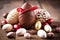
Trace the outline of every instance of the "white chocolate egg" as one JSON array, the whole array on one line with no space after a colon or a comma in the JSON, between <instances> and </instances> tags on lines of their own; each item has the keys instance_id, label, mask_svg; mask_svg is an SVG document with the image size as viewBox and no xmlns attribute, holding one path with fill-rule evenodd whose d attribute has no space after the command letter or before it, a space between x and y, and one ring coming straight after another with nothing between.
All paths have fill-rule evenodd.
<instances>
[{"instance_id":1,"label":"white chocolate egg","mask_svg":"<svg viewBox=\"0 0 60 40\"><path fill-rule=\"evenodd\" d=\"M15 32L9 32L8 34L7 32L7 37L15 37Z\"/></svg>"},{"instance_id":2,"label":"white chocolate egg","mask_svg":"<svg viewBox=\"0 0 60 40\"><path fill-rule=\"evenodd\" d=\"M16 35L24 35L26 33L26 29L25 28L21 28L16 31Z\"/></svg>"},{"instance_id":3,"label":"white chocolate egg","mask_svg":"<svg viewBox=\"0 0 60 40\"><path fill-rule=\"evenodd\" d=\"M13 24L18 22L18 15L17 8L14 8L16 9L11 10L7 16L7 20L9 24Z\"/></svg>"},{"instance_id":4,"label":"white chocolate egg","mask_svg":"<svg viewBox=\"0 0 60 40\"><path fill-rule=\"evenodd\" d=\"M44 30L47 32L51 32L52 30L51 26L47 24L47 25L44 26Z\"/></svg>"},{"instance_id":5,"label":"white chocolate egg","mask_svg":"<svg viewBox=\"0 0 60 40\"><path fill-rule=\"evenodd\" d=\"M29 33L25 33L24 36L26 38L31 38L31 34Z\"/></svg>"},{"instance_id":6,"label":"white chocolate egg","mask_svg":"<svg viewBox=\"0 0 60 40\"><path fill-rule=\"evenodd\" d=\"M3 24L2 30L4 30L8 32L12 30L13 30L13 28L11 24L5 24L4 26Z\"/></svg>"},{"instance_id":7,"label":"white chocolate egg","mask_svg":"<svg viewBox=\"0 0 60 40\"><path fill-rule=\"evenodd\" d=\"M41 22L39 21L37 21L35 25L35 29L38 30L41 28Z\"/></svg>"},{"instance_id":8,"label":"white chocolate egg","mask_svg":"<svg viewBox=\"0 0 60 40\"><path fill-rule=\"evenodd\" d=\"M38 30L37 35L42 38L47 38L47 34L44 30L40 29L42 30Z\"/></svg>"}]
</instances>

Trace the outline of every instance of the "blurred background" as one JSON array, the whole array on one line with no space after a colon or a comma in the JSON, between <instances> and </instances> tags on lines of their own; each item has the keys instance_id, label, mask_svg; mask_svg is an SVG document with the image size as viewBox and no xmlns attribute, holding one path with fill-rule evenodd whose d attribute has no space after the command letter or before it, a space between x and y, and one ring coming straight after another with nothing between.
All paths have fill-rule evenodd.
<instances>
[{"instance_id":1,"label":"blurred background","mask_svg":"<svg viewBox=\"0 0 60 40\"><path fill-rule=\"evenodd\" d=\"M6 13L13 9L13 8L20 7L22 6L24 2L29 2L32 6L35 5L36 5L40 8L45 8L50 14L56 22L60 22L60 0L0 0L0 19L4 18L2 16L3 13ZM9 39L6 37L6 33L2 30L1 29L0 27L0 40L16 40L14 39ZM0 23L1 25L1 20Z\"/></svg>"},{"instance_id":2,"label":"blurred background","mask_svg":"<svg viewBox=\"0 0 60 40\"><path fill-rule=\"evenodd\" d=\"M8 12L12 9L17 7L21 7L22 6L24 2L28 2L32 5L37 5L40 9L41 7L46 9L51 15L54 19L55 21L59 21L60 19L60 14L59 16L60 12L60 0L0 0L0 14L2 17L2 14Z\"/></svg>"}]
</instances>

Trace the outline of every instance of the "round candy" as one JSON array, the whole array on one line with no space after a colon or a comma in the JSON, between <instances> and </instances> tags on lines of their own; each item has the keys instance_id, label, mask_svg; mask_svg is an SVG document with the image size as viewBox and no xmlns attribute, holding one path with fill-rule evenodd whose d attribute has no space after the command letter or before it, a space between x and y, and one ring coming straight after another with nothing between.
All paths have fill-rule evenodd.
<instances>
[{"instance_id":1,"label":"round candy","mask_svg":"<svg viewBox=\"0 0 60 40\"><path fill-rule=\"evenodd\" d=\"M35 29L38 30L41 28L41 22L39 21L37 21L35 25Z\"/></svg>"},{"instance_id":2,"label":"round candy","mask_svg":"<svg viewBox=\"0 0 60 40\"><path fill-rule=\"evenodd\" d=\"M8 34L7 32L7 37L15 37L15 32L9 32Z\"/></svg>"},{"instance_id":3,"label":"round candy","mask_svg":"<svg viewBox=\"0 0 60 40\"><path fill-rule=\"evenodd\" d=\"M49 32L47 35L48 38L54 38L54 36L55 36L53 32Z\"/></svg>"},{"instance_id":4,"label":"round candy","mask_svg":"<svg viewBox=\"0 0 60 40\"><path fill-rule=\"evenodd\" d=\"M29 33L25 33L24 36L26 38L31 38L31 34Z\"/></svg>"},{"instance_id":5,"label":"round candy","mask_svg":"<svg viewBox=\"0 0 60 40\"><path fill-rule=\"evenodd\" d=\"M47 38L47 34L44 30L40 29L42 30L38 30L37 35L42 38Z\"/></svg>"},{"instance_id":6,"label":"round candy","mask_svg":"<svg viewBox=\"0 0 60 40\"><path fill-rule=\"evenodd\" d=\"M37 33L37 31L33 29L31 30L27 30L28 33L33 34L33 35Z\"/></svg>"},{"instance_id":7,"label":"round candy","mask_svg":"<svg viewBox=\"0 0 60 40\"><path fill-rule=\"evenodd\" d=\"M1 24L3 25L8 23L6 19L2 21Z\"/></svg>"},{"instance_id":8,"label":"round candy","mask_svg":"<svg viewBox=\"0 0 60 40\"><path fill-rule=\"evenodd\" d=\"M3 24L2 30L8 31L7 32L12 30L13 28L11 24L5 24L4 26Z\"/></svg>"},{"instance_id":9,"label":"round candy","mask_svg":"<svg viewBox=\"0 0 60 40\"><path fill-rule=\"evenodd\" d=\"M47 32L51 32L52 30L51 26L47 24L47 25L44 26L44 30Z\"/></svg>"},{"instance_id":10,"label":"round candy","mask_svg":"<svg viewBox=\"0 0 60 40\"><path fill-rule=\"evenodd\" d=\"M26 33L26 29L22 28L21 28L16 31L16 35L24 35Z\"/></svg>"},{"instance_id":11,"label":"round candy","mask_svg":"<svg viewBox=\"0 0 60 40\"><path fill-rule=\"evenodd\" d=\"M51 24L54 20L51 18L47 20L47 23Z\"/></svg>"},{"instance_id":12,"label":"round candy","mask_svg":"<svg viewBox=\"0 0 60 40\"><path fill-rule=\"evenodd\" d=\"M18 30L21 26L17 24L15 24L14 27L15 30Z\"/></svg>"}]
</instances>

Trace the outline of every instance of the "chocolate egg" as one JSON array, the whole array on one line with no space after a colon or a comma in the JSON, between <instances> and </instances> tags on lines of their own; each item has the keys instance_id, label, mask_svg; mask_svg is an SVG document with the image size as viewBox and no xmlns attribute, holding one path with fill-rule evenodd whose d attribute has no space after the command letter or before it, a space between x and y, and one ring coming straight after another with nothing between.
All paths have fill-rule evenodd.
<instances>
[{"instance_id":1,"label":"chocolate egg","mask_svg":"<svg viewBox=\"0 0 60 40\"><path fill-rule=\"evenodd\" d=\"M6 18L9 24L14 24L18 22L18 15L17 8L15 8L11 10L7 16L7 18Z\"/></svg>"},{"instance_id":2,"label":"chocolate egg","mask_svg":"<svg viewBox=\"0 0 60 40\"><path fill-rule=\"evenodd\" d=\"M51 32L52 30L51 26L48 24L44 26L44 30L47 32Z\"/></svg>"},{"instance_id":3,"label":"chocolate egg","mask_svg":"<svg viewBox=\"0 0 60 40\"><path fill-rule=\"evenodd\" d=\"M47 38L54 38L55 34L53 32L49 32L48 34L47 32Z\"/></svg>"},{"instance_id":4,"label":"chocolate egg","mask_svg":"<svg viewBox=\"0 0 60 40\"><path fill-rule=\"evenodd\" d=\"M19 15L19 22L22 27L27 29L31 27L35 22L36 20L35 16L34 11L27 11L27 12L20 14ZM22 8L23 9L28 9L32 6L28 3L25 3Z\"/></svg>"},{"instance_id":5,"label":"chocolate egg","mask_svg":"<svg viewBox=\"0 0 60 40\"><path fill-rule=\"evenodd\" d=\"M38 30L41 28L41 22L39 21L37 21L35 25L35 29Z\"/></svg>"},{"instance_id":6,"label":"chocolate egg","mask_svg":"<svg viewBox=\"0 0 60 40\"><path fill-rule=\"evenodd\" d=\"M29 33L25 33L24 36L26 38L31 38L31 34Z\"/></svg>"},{"instance_id":7,"label":"chocolate egg","mask_svg":"<svg viewBox=\"0 0 60 40\"><path fill-rule=\"evenodd\" d=\"M7 18L8 13L4 13L3 16L5 18Z\"/></svg>"},{"instance_id":8,"label":"chocolate egg","mask_svg":"<svg viewBox=\"0 0 60 40\"><path fill-rule=\"evenodd\" d=\"M16 35L24 35L26 33L26 29L25 28L21 28L16 31Z\"/></svg>"},{"instance_id":9,"label":"chocolate egg","mask_svg":"<svg viewBox=\"0 0 60 40\"><path fill-rule=\"evenodd\" d=\"M5 24L4 26L3 24L2 30L5 30L7 32L11 31L13 28L11 24Z\"/></svg>"},{"instance_id":10,"label":"chocolate egg","mask_svg":"<svg viewBox=\"0 0 60 40\"><path fill-rule=\"evenodd\" d=\"M33 34L33 35L37 33L37 31L33 29L31 30L27 30L27 33Z\"/></svg>"},{"instance_id":11,"label":"chocolate egg","mask_svg":"<svg viewBox=\"0 0 60 40\"><path fill-rule=\"evenodd\" d=\"M47 38L47 34L44 30L40 29L42 30L38 30L37 35L42 38Z\"/></svg>"}]
</instances>

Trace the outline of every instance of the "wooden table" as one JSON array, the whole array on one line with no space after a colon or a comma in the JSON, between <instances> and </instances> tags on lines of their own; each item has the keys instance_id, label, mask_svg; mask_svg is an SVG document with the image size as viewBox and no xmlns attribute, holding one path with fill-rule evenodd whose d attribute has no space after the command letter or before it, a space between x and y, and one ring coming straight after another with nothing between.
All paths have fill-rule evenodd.
<instances>
[{"instance_id":1,"label":"wooden table","mask_svg":"<svg viewBox=\"0 0 60 40\"><path fill-rule=\"evenodd\" d=\"M42 5L43 9L44 8L50 13L53 18L59 25L60 27L60 1L58 0L50 1L52 0L38 0L40 1L36 0L28 0L27 3L28 1L31 5L35 5L39 6L40 9L42 7L40 5ZM21 7L24 1L22 0L12 0L14 1L10 0L6 0L8 1L0 1L0 19L3 19L2 14L8 12L14 8L19 7ZM34 37L30 39L26 39L22 36L23 37L18 37L16 34L16 37L11 39L7 38L6 35L5 31L3 31L0 27L0 40L59 40L60 38L60 33L55 34L58 35L53 39L42 39L35 35L31 35ZM1 20L0 23L1 25ZM40 4L40 3L41 3L41 4Z\"/></svg>"}]
</instances>

